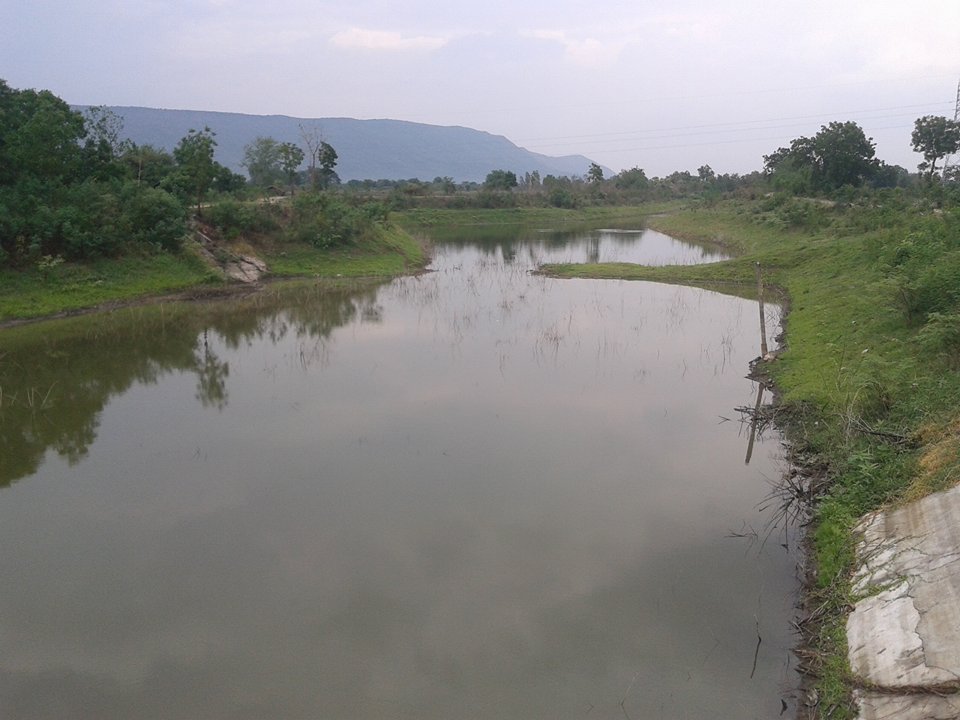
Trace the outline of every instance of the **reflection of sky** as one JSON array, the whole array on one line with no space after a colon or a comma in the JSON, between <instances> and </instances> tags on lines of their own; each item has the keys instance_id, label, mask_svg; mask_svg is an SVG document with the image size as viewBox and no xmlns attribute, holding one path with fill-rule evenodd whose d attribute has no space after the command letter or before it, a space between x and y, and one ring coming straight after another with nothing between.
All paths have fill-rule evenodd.
<instances>
[{"instance_id":1,"label":"reflection of sky","mask_svg":"<svg viewBox=\"0 0 960 720\"><path fill-rule=\"evenodd\" d=\"M633 230L600 229L588 232L559 232L551 230L527 234L519 251L509 253L506 262L533 269L544 263L616 263L620 262L659 266L668 264L685 265L719 261L730 257L718 247L685 243L651 229ZM433 268L442 270L463 260L457 245L439 245L434 259ZM489 253L495 244L477 244Z\"/></svg>"},{"instance_id":2,"label":"reflection of sky","mask_svg":"<svg viewBox=\"0 0 960 720\"><path fill-rule=\"evenodd\" d=\"M754 387L741 377L757 351L756 304L695 289L642 283L548 280L473 248L440 247L434 273L398 280L379 293L380 320L353 319L323 341L294 334L232 347L211 332L211 346L229 366L229 403L222 411L195 401L195 376L176 373L115 398L102 414L97 442L76 468L50 456L41 473L0 493L0 565L1 715L26 718L48 716L52 706L64 716L430 718L622 717L621 698L632 717L768 717L779 711L778 686L786 675L792 563L773 540L760 555L725 535L747 523L763 530L756 506L777 474L777 441L761 443L749 468L742 463L747 439L738 423L720 420L753 401ZM763 640L756 677L749 679L759 620Z\"/></svg>"}]
</instances>

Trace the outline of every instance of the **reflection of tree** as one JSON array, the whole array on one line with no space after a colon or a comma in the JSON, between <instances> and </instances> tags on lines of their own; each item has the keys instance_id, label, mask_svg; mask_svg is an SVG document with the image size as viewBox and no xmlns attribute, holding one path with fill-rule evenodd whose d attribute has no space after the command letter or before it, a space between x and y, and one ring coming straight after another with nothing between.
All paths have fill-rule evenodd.
<instances>
[{"instance_id":1,"label":"reflection of tree","mask_svg":"<svg viewBox=\"0 0 960 720\"><path fill-rule=\"evenodd\" d=\"M229 374L229 363L220 360L210 348L207 328L203 332L203 352L197 363L197 390L195 397L200 400L204 407L215 407L220 411L227 405L226 379Z\"/></svg>"},{"instance_id":2,"label":"reflection of tree","mask_svg":"<svg viewBox=\"0 0 960 720\"><path fill-rule=\"evenodd\" d=\"M83 459L97 435L101 412L113 396L126 392L134 383L155 384L162 376L176 372L194 373L197 377L195 398L205 406L223 410L228 400L229 365L214 352L212 332L231 350L258 339L276 343L291 333L298 337L325 339L337 328L360 316L367 322L378 322L377 284L330 287L315 283L305 287L274 288L246 298L218 303L155 306L51 322L0 331L0 488L36 472L49 449L73 464Z\"/></svg>"}]
</instances>

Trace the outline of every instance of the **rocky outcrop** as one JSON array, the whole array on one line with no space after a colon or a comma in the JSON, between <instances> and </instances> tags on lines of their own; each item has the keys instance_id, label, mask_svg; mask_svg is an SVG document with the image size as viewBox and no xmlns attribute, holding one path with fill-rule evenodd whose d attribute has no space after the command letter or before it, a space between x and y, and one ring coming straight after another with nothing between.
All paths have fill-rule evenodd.
<instances>
[{"instance_id":1,"label":"rocky outcrop","mask_svg":"<svg viewBox=\"0 0 960 720\"><path fill-rule=\"evenodd\" d=\"M259 258L247 255L236 255L229 258L223 265L223 270L228 277L234 280L246 283L256 283L267 271L267 266L265 262Z\"/></svg>"},{"instance_id":2,"label":"rocky outcrop","mask_svg":"<svg viewBox=\"0 0 960 720\"><path fill-rule=\"evenodd\" d=\"M268 267L264 261L256 256L237 254L219 244L208 235L196 229L195 234L197 238L200 254L209 265L218 269L229 279L240 282L250 284L258 282L264 274L268 273Z\"/></svg>"}]
</instances>

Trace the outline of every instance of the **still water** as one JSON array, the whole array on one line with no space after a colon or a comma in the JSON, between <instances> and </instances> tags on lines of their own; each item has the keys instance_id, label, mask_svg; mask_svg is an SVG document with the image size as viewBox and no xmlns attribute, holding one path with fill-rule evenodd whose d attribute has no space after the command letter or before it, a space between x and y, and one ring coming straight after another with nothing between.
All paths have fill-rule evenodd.
<instances>
[{"instance_id":1,"label":"still water","mask_svg":"<svg viewBox=\"0 0 960 720\"><path fill-rule=\"evenodd\" d=\"M696 289L638 282L557 281L529 274L535 263L564 260L698 262L718 255L656 234L618 231L513 234L500 229L495 236L437 234L432 272L383 284L275 288L229 303L148 307L0 332L0 718L262 719L491 718L771 718L794 681L789 652L795 560L764 501L782 470L778 437L759 438L749 465L744 462L749 432L734 409L753 405L758 388L744 377L758 346L757 303Z\"/></svg>"}]
</instances>

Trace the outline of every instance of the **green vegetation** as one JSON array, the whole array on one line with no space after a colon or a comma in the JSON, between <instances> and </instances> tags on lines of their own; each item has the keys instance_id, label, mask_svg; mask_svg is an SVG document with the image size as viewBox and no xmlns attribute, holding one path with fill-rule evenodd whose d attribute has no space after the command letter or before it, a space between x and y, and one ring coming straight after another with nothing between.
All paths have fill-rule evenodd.
<instances>
[{"instance_id":1,"label":"green vegetation","mask_svg":"<svg viewBox=\"0 0 960 720\"><path fill-rule=\"evenodd\" d=\"M130 256L117 259L99 259L84 263L57 263L53 260L39 262L36 267L22 270L0 269L0 321L22 318L43 317L74 310L189 289L222 285L222 281L192 253L180 255Z\"/></svg>"},{"instance_id":2,"label":"green vegetation","mask_svg":"<svg viewBox=\"0 0 960 720\"><path fill-rule=\"evenodd\" d=\"M252 184L215 161L216 134L212 129L192 130L169 152L121 140L122 125L119 118L104 108L93 108L81 115L48 91L16 90L0 82L0 321L38 317L154 295L224 284L217 264L242 253L265 256L275 275L389 276L419 268L426 262L422 249L389 222L387 205L367 198L347 198L320 189L336 184L336 151L314 133L303 132L309 155L293 144L260 137L246 149ZM258 190L277 194L272 182L285 181L292 187L309 180L312 188L276 202L258 197ZM308 173L302 176L296 172L305 159L309 159Z\"/></svg>"},{"instance_id":3,"label":"green vegetation","mask_svg":"<svg viewBox=\"0 0 960 720\"><path fill-rule=\"evenodd\" d=\"M435 208L418 208L396 214L397 221L403 226L410 229L456 227L458 231L474 227L509 226L543 227L556 228L596 227L596 223L639 223L652 213L664 212L681 207L677 204L664 203L656 204L651 203L643 206L591 206L575 209L544 207L458 210Z\"/></svg>"},{"instance_id":4,"label":"green vegetation","mask_svg":"<svg viewBox=\"0 0 960 720\"><path fill-rule=\"evenodd\" d=\"M913 150L924 155L924 161L919 168L921 172L926 172L927 180L932 180L936 174L937 169L936 165L937 161L960 150L960 123L941 116L925 116L915 121L915 127L911 137Z\"/></svg>"}]
</instances>

